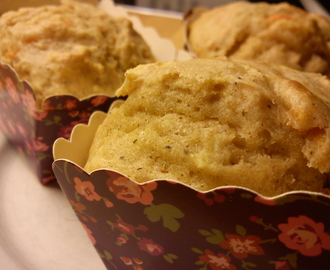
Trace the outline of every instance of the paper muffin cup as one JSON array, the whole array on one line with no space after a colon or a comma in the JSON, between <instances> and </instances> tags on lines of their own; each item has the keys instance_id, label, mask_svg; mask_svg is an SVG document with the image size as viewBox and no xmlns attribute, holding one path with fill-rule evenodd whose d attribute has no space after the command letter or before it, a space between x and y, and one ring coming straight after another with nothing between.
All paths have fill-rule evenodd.
<instances>
[{"instance_id":1,"label":"paper muffin cup","mask_svg":"<svg viewBox=\"0 0 330 270\"><path fill-rule=\"evenodd\" d=\"M0 90L1 94L0 107L0 128L11 142L23 153L28 157L40 180L43 184L47 183L55 178L52 169L53 156L52 151L52 146L55 140L60 137L69 138L73 126L79 123L87 123L88 119L92 112L97 111L107 112L111 103L116 99L115 97L102 95L90 97L83 100L79 100L73 96L57 96L51 97L43 102L42 108L37 108L33 87L27 82L22 81L12 67L0 63ZM177 52L176 48L170 40L160 37L156 31L150 27L146 28L142 25L138 18L129 16L123 7L116 6L111 0L103 0L99 3L99 7L114 17L125 17L131 20L135 29L141 34L150 47L156 59L162 61L175 60L183 60L187 58L186 54ZM47 0L42 3L47 4Z\"/></svg>"},{"instance_id":2,"label":"paper muffin cup","mask_svg":"<svg viewBox=\"0 0 330 270\"><path fill-rule=\"evenodd\" d=\"M29 83L20 80L14 69L7 65L0 65L0 128L12 144L19 149L19 151L25 155L31 163L31 167L37 174L42 183L47 183L55 178L52 171L52 165L53 159L52 150L52 146L55 140L60 137L69 138L72 128L79 123L87 123L90 116L94 111L102 111L107 112L110 105L117 98L104 96L95 96L81 101L72 96L62 96L50 97L43 102L42 110L38 109L37 104L33 90Z\"/></svg>"},{"instance_id":3,"label":"paper muffin cup","mask_svg":"<svg viewBox=\"0 0 330 270\"><path fill-rule=\"evenodd\" d=\"M285 269L324 270L329 269L330 259L330 197L323 194L303 191L290 192L274 197L265 197L249 189L236 186L224 186L205 192L198 191L176 181L156 180L143 183L138 183L126 177L123 173L106 169L97 170L89 174L83 168L86 162L90 146L97 128L107 116L104 112L94 112L87 125L76 125L69 140L57 139L54 145L54 159L53 168L58 181L70 204L107 269L152 269L163 270L174 269L178 270L187 269Z\"/></svg>"}]
</instances>

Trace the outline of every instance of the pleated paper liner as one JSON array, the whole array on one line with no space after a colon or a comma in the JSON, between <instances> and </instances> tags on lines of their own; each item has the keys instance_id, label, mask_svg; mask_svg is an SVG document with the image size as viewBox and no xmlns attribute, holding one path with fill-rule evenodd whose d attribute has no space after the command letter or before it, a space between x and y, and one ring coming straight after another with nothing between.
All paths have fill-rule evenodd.
<instances>
[{"instance_id":1,"label":"pleated paper liner","mask_svg":"<svg viewBox=\"0 0 330 270\"><path fill-rule=\"evenodd\" d=\"M123 173L104 169L97 170L89 174L83 169L95 131L107 114L100 112L94 112L88 125L76 125L70 140L58 139L54 145L54 160L53 168L58 181L74 211L107 269L152 269L163 270L174 269L178 270L187 269L285 269L324 270L329 269L330 259L330 197L319 193L299 191L286 193L275 197L265 197L251 190L236 186L221 187L205 192L200 192L176 181L158 180L150 181L142 184L128 178Z\"/></svg>"}]
</instances>

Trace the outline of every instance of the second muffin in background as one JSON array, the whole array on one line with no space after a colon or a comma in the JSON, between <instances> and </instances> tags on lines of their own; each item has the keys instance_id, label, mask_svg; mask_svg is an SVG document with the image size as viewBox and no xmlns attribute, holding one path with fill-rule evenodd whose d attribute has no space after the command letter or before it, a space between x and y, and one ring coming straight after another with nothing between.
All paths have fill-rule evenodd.
<instances>
[{"instance_id":1,"label":"second muffin in background","mask_svg":"<svg viewBox=\"0 0 330 270\"><path fill-rule=\"evenodd\" d=\"M330 77L330 22L325 18L320 15L308 13L301 9L287 3L271 4L265 2L255 3L245 2L236 2L214 8L210 10L203 10L198 14L198 9L186 16L187 26L187 44L190 51L198 57L209 58L226 56L232 59L254 60L263 61L272 64L281 64L299 70L324 74Z\"/></svg>"},{"instance_id":2,"label":"second muffin in background","mask_svg":"<svg viewBox=\"0 0 330 270\"><path fill-rule=\"evenodd\" d=\"M40 7L22 8L17 11L11 11L4 14L0 17L0 61L13 67L22 80L28 80L34 90L39 106L47 97L61 95L73 95L79 99L83 99L93 95L107 95L113 97L115 92L124 80L124 74L127 69L132 68L140 64L154 62L155 59L148 45L139 34L133 29L132 24L127 18L112 18L104 11L92 5L71 0L63 0L60 5L48 5Z\"/></svg>"}]
</instances>

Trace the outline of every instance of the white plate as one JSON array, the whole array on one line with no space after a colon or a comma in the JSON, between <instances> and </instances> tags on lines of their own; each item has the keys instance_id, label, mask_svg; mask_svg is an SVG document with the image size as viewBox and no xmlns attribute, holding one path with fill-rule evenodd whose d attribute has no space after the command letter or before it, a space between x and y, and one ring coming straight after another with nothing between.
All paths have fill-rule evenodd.
<instances>
[{"instance_id":1,"label":"white plate","mask_svg":"<svg viewBox=\"0 0 330 270\"><path fill-rule=\"evenodd\" d=\"M16 152L6 141L4 137L0 132L0 269L9 270L88 270L93 269L102 270L106 269L91 243L68 202L59 187L55 185L43 186L39 183L37 178L29 168L25 159Z\"/></svg>"}]
</instances>

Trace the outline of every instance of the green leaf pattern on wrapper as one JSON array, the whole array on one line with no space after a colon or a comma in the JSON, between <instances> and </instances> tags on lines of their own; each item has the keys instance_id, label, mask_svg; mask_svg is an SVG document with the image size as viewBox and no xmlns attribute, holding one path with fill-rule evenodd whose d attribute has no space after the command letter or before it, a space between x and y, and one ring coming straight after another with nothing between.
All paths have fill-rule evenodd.
<instances>
[{"instance_id":1,"label":"green leaf pattern on wrapper","mask_svg":"<svg viewBox=\"0 0 330 270\"><path fill-rule=\"evenodd\" d=\"M204 230L200 230L199 233L206 237L206 241L212 244L217 244L224 240L224 236L222 232L221 231L216 229L212 229L211 232Z\"/></svg>"},{"instance_id":2,"label":"green leaf pattern on wrapper","mask_svg":"<svg viewBox=\"0 0 330 270\"><path fill-rule=\"evenodd\" d=\"M153 222L157 222L162 219L163 221L163 225L164 227L169 229L174 232L175 232L179 229L180 225L180 223L176 220L184 217L184 215L181 210L180 210L174 206L169 204L161 204L159 205L149 205L151 206L145 208L144 212L147 216L149 220Z\"/></svg>"},{"instance_id":3,"label":"green leaf pattern on wrapper","mask_svg":"<svg viewBox=\"0 0 330 270\"><path fill-rule=\"evenodd\" d=\"M97 249L96 250L100 257L101 258L108 261L114 268L114 269L118 269L118 267L116 267L116 265L112 262L113 258L113 256L109 252L105 250L102 252Z\"/></svg>"}]
</instances>

